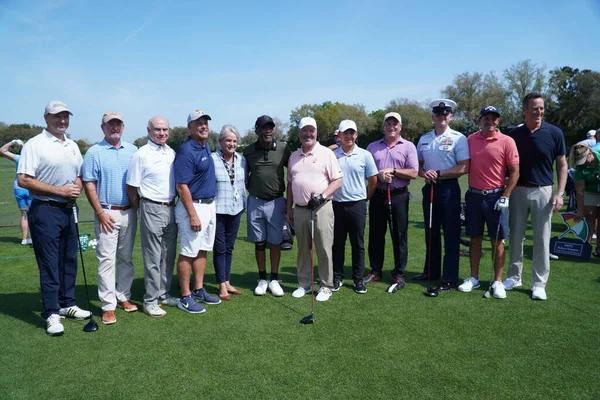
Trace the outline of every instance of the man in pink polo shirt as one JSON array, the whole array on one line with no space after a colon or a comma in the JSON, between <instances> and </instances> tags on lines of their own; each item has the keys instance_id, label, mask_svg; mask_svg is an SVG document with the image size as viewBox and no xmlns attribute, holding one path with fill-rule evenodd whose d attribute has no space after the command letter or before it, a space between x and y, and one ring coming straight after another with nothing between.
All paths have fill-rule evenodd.
<instances>
[{"instance_id":1,"label":"man in pink polo shirt","mask_svg":"<svg viewBox=\"0 0 600 400\"><path fill-rule=\"evenodd\" d=\"M471 277L467 278L457 289L462 292L467 292L480 287L479 278L479 267L481 256L484 228L487 224L488 232L492 246L492 254L495 274L492 289L494 298L505 298L506 294L502 281L505 252L502 240L506 238L508 233L508 221L507 214L510 195L516 184L519 177L519 155L514 140L510 137L501 133L497 128L500 121L500 114L497 108L490 106L482 108L479 117L480 130L468 137L469 150L471 157L471 166L468 179L469 188L465 196L466 202L466 234L471 237L470 253ZM505 175L507 168L509 173L508 182Z\"/></svg>"},{"instance_id":2,"label":"man in pink polo shirt","mask_svg":"<svg viewBox=\"0 0 600 400\"><path fill-rule=\"evenodd\" d=\"M291 295L295 298L299 298L312 291L311 272L311 210L315 210L314 214L315 234L314 242L319 266L320 288L316 297L316 301L327 301L332 294L333 278L332 250L334 235L334 214L331 202L327 201L342 184L342 171L333 152L320 144L317 140L317 125L315 120L309 116L301 119L299 126L299 138L302 146L290 156L288 163L287 216L288 220L295 230L298 245L297 264L297 271L299 286Z\"/></svg>"}]
</instances>

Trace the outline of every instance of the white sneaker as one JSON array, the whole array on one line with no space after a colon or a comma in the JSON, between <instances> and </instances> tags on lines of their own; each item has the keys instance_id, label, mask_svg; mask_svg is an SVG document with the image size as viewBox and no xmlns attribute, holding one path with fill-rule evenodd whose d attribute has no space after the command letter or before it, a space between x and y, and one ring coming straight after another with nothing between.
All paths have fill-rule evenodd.
<instances>
[{"instance_id":1,"label":"white sneaker","mask_svg":"<svg viewBox=\"0 0 600 400\"><path fill-rule=\"evenodd\" d=\"M150 316L157 318L166 315L166 311L165 311L156 304L152 303L148 304L144 304L143 309L144 313L145 313Z\"/></svg>"},{"instance_id":2,"label":"white sneaker","mask_svg":"<svg viewBox=\"0 0 600 400\"><path fill-rule=\"evenodd\" d=\"M520 281L518 281L512 278L508 278L502 282L505 289L509 291L516 287L520 287L522 286L522 282Z\"/></svg>"},{"instance_id":3,"label":"white sneaker","mask_svg":"<svg viewBox=\"0 0 600 400\"><path fill-rule=\"evenodd\" d=\"M493 296L498 299L502 299L506 298L506 293L505 288L502 282L498 281L495 281L492 285Z\"/></svg>"},{"instance_id":4,"label":"white sneaker","mask_svg":"<svg viewBox=\"0 0 600 400\"><path fill-rule=\"evenodd\" d=\"M541 287L534 287L532 291L532 299L537 300L546 300L547 298L545 288Z\"/></svg>"},{"instance_id":5,"label":"white sneaker","mask_svg":"<svg viewBox=\"0 0 600 400\"><path fill-rule=\"evenodd\" d=\"M325 287L321 287L319 290L315 299L318 301L322 302L326 301L331 297L332 293L332 292L329 288Z\"/></svg>"},{"instance_id":6,"label":"white sneaker","mask_svg":"<svg viewBox=\"0 0 600 400\"><path fill-rule=\"evenodd\" d=\"M551 253L549 253L549 259L552 260L557 260L560 258L556 255Z\"/></svg>"},{"instance_id":7,"label":"white sneaker","mask_svg":"<svg viewBox=\"0 0 600 400\"><path fill-rule=\"evenodd\" d=\"M306 294L310 293L310 289L306 289L302 287L298 287L292 294L292 297L295 298L300 298L304 296Z\"/></svg>"},{"instance_id":8,"label":"white sneaker","mask_svg":"<svg viewBox=\"0 0 600 400\"><path fill-rule=\"evenodd\" d=\"M67 308L59 308L59 316L63 318L71 318L77 320L89 319L92 315L90 311L84 310L75 305Z\"/></svg>"},{"instance_id":9,"label":"white sneaker","mask_svg":"<svg viewBox=\"0 0 600 400\"><path fill-rule=\"evenodd\" d=\"M254 291L254 295L259 296L264 296L266 293L268 286L268 282L265 280L262 279L258 281L258 285L256 287Z\"/></svg>"},{"instance_id":10,"label":"white sneaker","mask_svg":"<svg viewBox=\"0 0 600 400\"><path fill-rule=\"evenodd\" d=\"M30 245L32 244L32 240L31 238L27 238L27 239L21 241L21 245Z\"/></svg>"},{"instance_id":11,"label":"white sneaker","mask_svg":"<svg viewBox=\"0 0 600 400\"><path fill-rule=\"evenodd\" d=\"M279 283L277 280L271 280L268 285L268 289L271 291L272 295L276 297L280 297L284 296L284 292Z\"/></svg>"},{"instance_id":12,"label":"white sneaker","mask_svg":"<svg viewBox=\"0 0 600 400\"><path fill-rule=\"evenodd\" d=\"M177 307L179 303L179 299L174 297L167 293L163 297L158 299L159 304L162 305L166 306Z\"/></svg>"},{"instance_id":13,"label":"white sneaker","mask_svg":"<svg viewBox=\"0 0 600 400\"><path fill-rule=\"evenodd\" d=\"M468 277L470 278L465 279L463 283L457 289L461 292L470 292L474 289L480 288L480 284L479 279L477 279L473 277Z\"/></svg>"},{"instance_id":14,"label":"white sneaker","mask_svg":"<svg viewBox=\"0 0 600 400\"><path fill-rule=\"evenodd\" d=\"M46 331L48 335L53 336L58 336L63 335L64 331L64 328L61 322L60 316L57 314L52 314L51 316L46 319L47 327Z\"/></svg>"}]
</instances>

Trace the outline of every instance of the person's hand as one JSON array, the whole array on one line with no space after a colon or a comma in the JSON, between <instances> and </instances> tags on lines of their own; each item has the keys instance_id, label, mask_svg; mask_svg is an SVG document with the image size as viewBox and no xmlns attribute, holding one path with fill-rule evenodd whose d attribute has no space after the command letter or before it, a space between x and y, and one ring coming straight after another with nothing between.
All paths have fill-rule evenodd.
<instances>
[{"instance_id":1,"label":"person's hand","mask_svg":"<svg viewBox=\"0 0 600 400\"><path fill-rule=\"evenodd\" d=\"M190 216L190 226L193 232L200 232L202 228L202 225L200 220L198 216L194 213L195 215Z\"/></svg>"},{"instance_id":2,"label":"person's hand","mask_svg":"<svg viewBox=\"0 0 600 400\"><path fill-rule=\"evenodd\" d=\"M312 194L311 198L308 203L308 207L310 210L314 210L321 206L326 200L321 194L317 195Z\"/></svg>"},{"instance_id":3,"label":"person's hand","mask_svg":"<svg viewBox=\"0 0 600 400\"><path fill-rule=\"evenodd\" d=\"M286 214L286 218L291 227L293 227L293 219L294 221L293 214L293 210L290 206L290 208L288 208Z\"/></svg>"},{"instance_id":4,"label":"person's hand","mask_svg":"<svg viewBox=\"0 0 600 400\"><path fill-rule=\"evenodd\" d=\"M424 175L423 175L427 183L437 183L437 180L439 177L436 170L428 170L424 172Z\"/></svg>"},{"instance_id":5,"label":"person's hand","mask_svg":"<svg viewBox=\"0 0 600 400\"><path fill-rule=\"evenodd\" d=\"M79 186L75 184L66 184L60 188L60 196L63 197L70 199L76 199L80 196L81 190Z\"/></svg>"},{"instance_id":6,"label":"person's hand","mask_svg":"<svg viewBox=\"0 0 600 400\"><path fill-rule=\"evenodd\" d=\"M552 200L553 210L554 213L562 209L563 205L563 197L557 194L555 195L554 195Z\"/></svg>"},{"instance_id":7,"label":"person's hand","mask_svg":"<svg viewBox=\"0 0 600 400\"><path fill-rule=\"evenodd\" d=\"M103 212L102 213L98 215L99 225L100 231L103 233L111 233L113 230L115 226L115 220L109 213Z\"/></svg>"},{"instance_id":8,"label":"person's hand","mask_svg":"<svg viewBox=\"0 0 600 400\"><path fill-rule=\"evenodd\" d=\"M508 211L509 205L509 198L503 196L499 198L495 204L494 209L503 213L507 211Z\"/></svg>"},{"instance_id":9,"label":"person's hand","mask_svg":"<svg viewBox=\"0 0 600 400\"><path fill-rule=\"evenodd\" d=\"M383 183L391 183L393 179L393 169L389 168L387 169L383 169L378 172L378 180Z\"/></svg>"}]
</instances>

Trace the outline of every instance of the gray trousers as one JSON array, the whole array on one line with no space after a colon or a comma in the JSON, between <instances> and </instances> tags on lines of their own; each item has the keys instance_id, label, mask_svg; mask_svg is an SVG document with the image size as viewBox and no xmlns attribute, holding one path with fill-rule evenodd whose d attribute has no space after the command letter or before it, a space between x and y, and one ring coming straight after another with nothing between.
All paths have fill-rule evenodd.
<instances>
[{"instance_id":1,"label":"gray trousers","mask_svg":"<svg viewBox=\"0 0 600 400\"><path fill-rule=\"evenodd\" d=\"M174 207L156 204L141 198L140 203L140 226L142 253L144 268L144 277L145 287L144 304L157 303L158 298L166 295L170 290L176 255L177 227L175 222Z\"/></svg>"},{"instance_id":2,"label":"gray trousers","mask_svg":"<svg viewBox=\"0 0 600 400\"><path fill-rule=\"evenodd\" d=\"M533 233L532 278L533 287L546 287L550 271L549 251L552 210L552 186L546 186L538 188L516 186L511 194L509 206L509 222L510 232L509 241L510 263L506 276L517 281L522 281L523 257L523 242L525 237L528 219L530 212Z\"/></svg>"}]
</instances>

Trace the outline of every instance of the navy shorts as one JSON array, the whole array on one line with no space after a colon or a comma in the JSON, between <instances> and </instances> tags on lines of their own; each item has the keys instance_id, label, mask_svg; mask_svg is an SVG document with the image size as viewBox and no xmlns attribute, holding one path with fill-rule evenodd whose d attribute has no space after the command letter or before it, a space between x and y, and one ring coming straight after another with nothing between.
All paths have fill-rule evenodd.
<instances>
[{"instance_id":1,"label":"navy shorts","mask_svg":"<svg viewBox=\"0 0 600 400\"><path fill-rule=\"evenodd\" d=\"M499 223L500 225L498 236L499 240L508 238L508 212L502 213L493 209L502 194L501 192L485 195L479 194L469 191L465 193L466 209L465 215L466 221L466 235L470 237L483 237L485 225L487 225L488 235L491 239L495 239Z\"/></svg>"}]
</instances>

